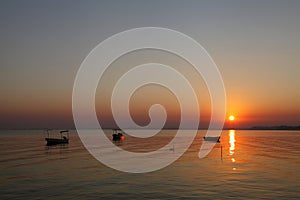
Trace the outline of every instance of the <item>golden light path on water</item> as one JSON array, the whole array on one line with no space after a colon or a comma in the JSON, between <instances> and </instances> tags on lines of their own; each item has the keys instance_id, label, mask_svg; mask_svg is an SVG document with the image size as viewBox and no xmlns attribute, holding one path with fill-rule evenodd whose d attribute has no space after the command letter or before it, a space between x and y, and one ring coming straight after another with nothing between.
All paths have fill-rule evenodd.
<instances>
[{"instance_id":1,"label":"golden light path on water","mask_svg":"<svg viewBox=\"0 0 300 200\"><path fill-rule=\"evenodd\" d=\"M229 150L229 154L232 158L231 159L232 163L235 163L236 161L234 157L233 157L235 150L235 141L236 143L235 134L235 130L229 130L229 146L230 144ZM236 170L235 166L234 168L233 166L233 170Z\"/></svg>"}]
</instances>

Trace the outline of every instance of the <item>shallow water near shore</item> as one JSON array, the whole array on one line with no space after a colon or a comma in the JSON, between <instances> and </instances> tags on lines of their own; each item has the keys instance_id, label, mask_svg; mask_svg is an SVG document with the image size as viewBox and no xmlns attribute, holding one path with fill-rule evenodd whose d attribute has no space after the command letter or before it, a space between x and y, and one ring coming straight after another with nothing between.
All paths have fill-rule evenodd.
<instances>
[{"instance_id":1,"label":"shallow water near shore","mask_svg":"<svg viewBox=\"0 0 300 200\"><path fill-rule=\"evenodd\" d=\"M98 199L140 199L144 198L153 199L300 199L300 131L273 131L223 130L221 138L221 142L217 144L209 155L203 159L198 159L198 153L206 131L202 130L198 131L193 143L183 156L167 167L157 171L141 174L133 174L116 171L100 163L84 148L75 130L70 132L70 144L47 147L44 140L45 136L42 130L11 130L7 131L0 131L0 199L69 199L73 198ZM128 151L142 152L154 150L169 142L177 130L163 130L160 134L148 140L144 138L142 143L137 141L133 138L127 137L117 145Z\"/></svg>"}]
</instances>

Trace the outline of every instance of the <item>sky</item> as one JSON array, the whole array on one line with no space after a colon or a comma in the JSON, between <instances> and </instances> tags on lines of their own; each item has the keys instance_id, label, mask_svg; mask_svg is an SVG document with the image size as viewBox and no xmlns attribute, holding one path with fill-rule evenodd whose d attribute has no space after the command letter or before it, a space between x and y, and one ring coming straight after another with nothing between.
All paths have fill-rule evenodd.
<instances>
[{"instance_id":1,"label":"sky","mask_svg":"<svg viewBox=\"0 0 300 200\"><path fill-rule=\"evenodd\" d=\"M227 114L236 116L235 126L243 128L260 125L300 125L300 77L300 1L266 1L127 1L26 1L1 1L0 12L0 122L0 129L45 128L73 128L72 107L72 90L76 74L82 62L91 50L102 41L113 35L126 30L141 27L163 27L179 31L193 38L205 48L219 68L225 85L227 100ZM130 108L134 120L141 125L149 124L148 109L150 105L158 102L165 106L168 113L167 127L174 127L178 122L180 114L177 101L170 91L156 86L148 86L141 89L134 94ZM121 66L140 61L155 59L164 54L149 52L142 55L137 53L115 62L107 74L107 81L100 81L96 97L96 106L100 124L107 127L114 126L111 116L107 97L104 91L111 87L114 82L109 80L109 73L119 74ZM201 118L200 127L204 127L209 123L210 109L209 95L199 77L194 86L200 102ZM168 61L188 76L194 76L191 70L184 70L187 65L171 57Z\"/></svg>"}]
</instances>

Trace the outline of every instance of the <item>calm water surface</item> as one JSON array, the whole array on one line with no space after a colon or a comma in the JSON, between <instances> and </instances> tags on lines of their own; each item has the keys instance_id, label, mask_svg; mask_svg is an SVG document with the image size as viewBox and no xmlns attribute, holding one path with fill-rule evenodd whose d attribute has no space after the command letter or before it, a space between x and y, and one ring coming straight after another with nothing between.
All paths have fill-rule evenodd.
<instances>
[{"instance_id":1,"label":"calm water surface","mask_svg":"<svg viewBox=\"0 0 300 200\"><path fill-rule=\"evenodd\" d=\"M106 167L93 158L84 147L75 131L71 131L70 144L66 145L49 147L45 146L43 131L17 130L19 131L0 131L0 199L116 199L300 199L300 131L247 131L239 130L222 132L221 143L216 145L212 152L204 159L198 159L198 153L205 131L199 131L193 143L189 149L181 158L171 165L159 171L143 174L133 174L123 173ZM172 130L165 130L153 139L145 139L139 143L135 139L127 137L122 143L116 144L127 150L141 152L156 149L169 142L176 131Z\"/></svg>"}]
</instances>

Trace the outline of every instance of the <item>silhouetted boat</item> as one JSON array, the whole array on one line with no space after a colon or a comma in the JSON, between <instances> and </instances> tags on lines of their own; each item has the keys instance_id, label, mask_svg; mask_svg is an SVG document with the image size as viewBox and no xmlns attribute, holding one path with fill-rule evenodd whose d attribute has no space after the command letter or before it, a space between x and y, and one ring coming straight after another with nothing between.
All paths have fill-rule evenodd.
<instances>
[{"instance_id":1,"label":"silhouetted boat","mask_svg":"<svg viewBox=\"0 0 300 200\"><path fill-rule=\"evenodd\" d=\"M220 136L218 137L203 137L204 141L216 142L220 143Z\"/></svg>"},{"instance_id":2,"label":"silhouetted boat","mask_svg":"<svg viewBox=\"0 0 300 200\"><path fill-rule=\"evenodd\" d=\"M113 137L112 140L114 141L118 141L126 139L125 138L121 130L115 129L114 128L112 136Z\"/></svg>"},{"instance_id":3,"label":"silhouetted boat","mask_svg":"<svg viewBox=\"0 0 300 200\"><path fill-rule=\"evenodd\" d=\"M48 137L44 139L47 141L47 146L55 145L60 144L65 144L69 143L69 131L67 130L60 131L60 138L51 138L50 135L50 130L47 130L47 133ZM63 135L63 133L67 133L67 137Z\"/></svg>"}]
</instances>

